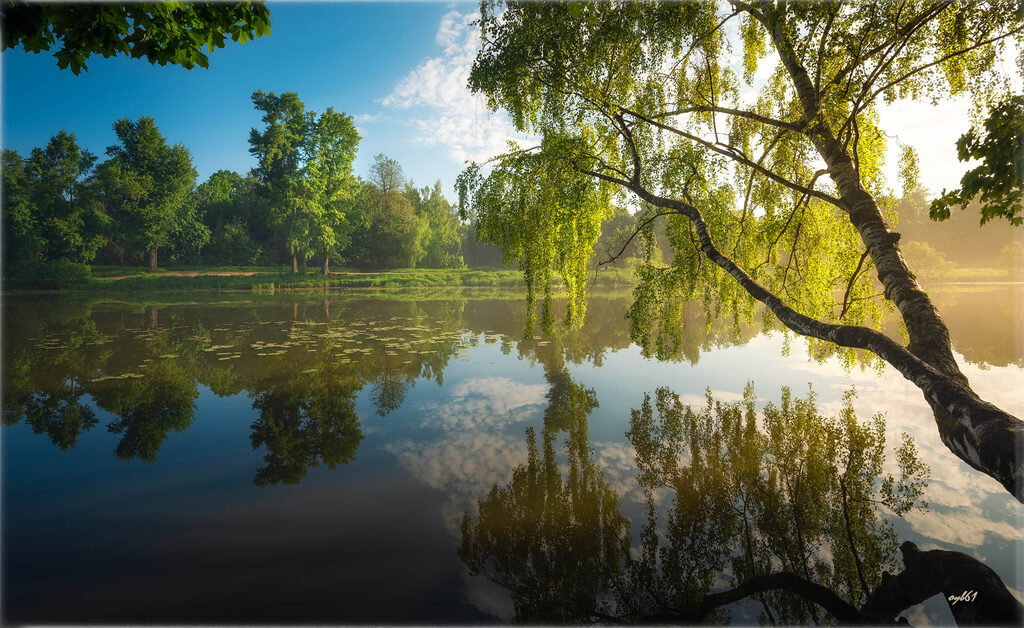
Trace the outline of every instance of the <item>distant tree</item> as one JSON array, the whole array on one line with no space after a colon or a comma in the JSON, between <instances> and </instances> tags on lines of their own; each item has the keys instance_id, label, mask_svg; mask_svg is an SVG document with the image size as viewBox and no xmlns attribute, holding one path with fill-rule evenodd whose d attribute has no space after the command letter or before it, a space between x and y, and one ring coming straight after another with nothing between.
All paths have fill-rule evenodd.
<instances>
[{"instance_id":1,"label":"distant tree","mask_svg":"<svg viewBox=\"0 0 1024 628\"><path fill-rule=\"evenodd\" d=\"M370 170L369 188L360 195L360 202L370 204L361 210L365 216L364 221L368 227L365 233L368 243L368 255L364 262L366 266L377 268L412 267L423 257L422 238L424 225L420 224L410 194L411 186L407 189L404 173L397 161L378 153Z\"/></svg>"},{"instance_id":2,"label":"distant tree","mask_svg":"<svg viewBox=\"0 0 1024 628\"><path fill-rule=\"evenodd\" d=\"M419 266L430 268L461 268L465 266L461 249L464 228L460 223L454 209L441 192L441 183L438 179L432 188L426 187L422 188L417 195L417 213L425 224L423 245L424 255L419 262Z\"/></svg>"},{"instance_id":3,"label":"distant tree","mask_svg":"<svg viewBox=\"0 0 1024 628\"><path fill-rule=\"evenodd\" d=\"M400 191L405 183L404 173L399 163L394 159L389 157L382 153L378 153L374 158L374 162L371 167L370 172L370 180L382 194L386 194Z\"/></svg>"},{"instance_id":4,"label":"distant tree","mask_svg":"<svg viewBox=\"0 0 1024 628\"><path fill-rule=\"evenodd\" d=\"M901 248L906 260L916 268L919 275L924 276L944 276L957 266L948 260L942 253L926 242L920 241L908 241Z\"/></svg>"},{"instance_id":5,"label":"distant tree","mask_svg":"<svg viewBox=\"0 0 1024 628\"><path fill-rule=\"evenodd\" d=\"M201 250L211 242L211 230L204 224L202 209L199 207L197 193L193 189L187 196L176 215L170 234L170 258L172 263L199 263Z\"/></svg>"},{"instance_id":6,"label":"distant tree","mask_svg":"<svg viewBox=\"0 0 1024 628\"><path fill-rule=\"evenodd\" d=\"M1001 248L999 257L1002 264L1013 278L1018 279L1024 276L1024 244L1020 241L1015 241Z\"/></svg>"},{"instance_id":7,"label":"distant tree","mask_svg":"<svg viewBox=\"0 0 1024 628\"><path fill-rule=\"evenodd\" d=\"M43 3L8 0L0 9L0 50L21 46L27 51L36 53L54 48L58 67L71 70L76 75L87 69L86 60L91 54L101 54L105 57L123 54L132 58L144 58L151 63L163 65L170 63L190 69L196 65L208 67L208 56L203 51L223 47L227 38L241 43L270 33L269 10L261 3L190 3L168 2L125 4L103 3Z\"/></svg>"},{"instance_id":8,"label":"distant tree","mask_svg":"<svg viewBox=\"0 0 1024 628\"><path fill-rule=\"evenodd\" d=\"M347 210L358 186L351 170L360 138L350 116L328 108L311 127L306 146L307 159L305 170L303 196L305 212L309 219L310 240L314 254L323 256L322 271L325 276L329 274L329 261L332 256L337 257L350 241L351 227L346 216Z\"/></svg>"},{"instance_id":9,"label":"distant tree","mask_svg":"<svg viewBox=\"0 0 1024 628\"><path fill-rule=\"evenodd\" d=\"M204 222L211 232L211 244L203 255L205 260L218 264L250 265L260 263L264 258L264 252L271 249L273 245L271 241L272 230L268 223L269 218L267 202L259 193L259 183L254 177L244 177L232 171L221 170L216 172L205 182L199 185L196 191L198 207Z\"/></svg>"},{"instance_id":10,"label":"distant tree","mask_svg":"<svg viewBox=\"0 0 1024 628\"><path fill-rule=\"evenodd\" d=\"M506 266L515 267L516 260L505 260L503 252L501 248L492 244L482 241L478 238L479 228L477 222L470 222L465 228L462 243L462 251L464 260L467 266L474 268L480 267L501 268Z\"/></svg>"},{"instance_id":11,"label":"distant tree","mask_svg":"<svg viewBox=\"0 0 1024 628\"><path fill-rule=\"evenodd\" d=\"M4 277L10 276L14 267L21 267L41 261L44 244L30 201L30 185L25 173L24 159L15 151L6 149L2 153L2 167L0 171L2 196L3 248Z\"/></svg>"},{"instance_id":12,"label":"distant tree","mask_svg":"<svg viewBox=\"0 0 1024 628\"><path fill-rule=\"evenodd\" d=\"M46 259L66 259L77 262L91 262L102 242L100 217L94 212L89 201L88 180L91 175L96 158L91 152L79 149L74 135L62 130L50 140L45 148L35 148L25 163L25 174L30 187L31 206L44 242Z\"/></svg>"},{"instance_id":13,"label":"distant tree","mask_svg":"<svg viewBox=\"0 0 1024 628\"><path fill-rule=\"evenodd\" d=\"M298 273L298 259L300 255L305 259L311 254L308 223L302 211L301 186L307 137L315 116L314 112L307 112L296 92L287 92L279 95L258 91L251 95L255 108L262 113L262 122L266 125L262 133L254 128L250 132L250 152L258 161L251 174L261 183L261 189L270 206L272 224L283 232L285 247L292 259L292 272Z\"/></svg>"},{"instance_id":14,"label":"distant tree","mask_svg":"<svg viewBox=\"0 0 1024 628\"><path fill-rule=\"evenodd\" d=\"M189 195L195 183L196 174L189 151L181 144L169 146L151 117L144 116L135 121L125 118L115 122L114 129L120 143L107 148L110 159L101 165L98 177L103 198L107 205L107 212L118 226L118 235L128 249L147 252L149 271L156 271L158 249L170 245L174 231L183 229L183 222L190 220Z\"/></svg>"}]
</instances>

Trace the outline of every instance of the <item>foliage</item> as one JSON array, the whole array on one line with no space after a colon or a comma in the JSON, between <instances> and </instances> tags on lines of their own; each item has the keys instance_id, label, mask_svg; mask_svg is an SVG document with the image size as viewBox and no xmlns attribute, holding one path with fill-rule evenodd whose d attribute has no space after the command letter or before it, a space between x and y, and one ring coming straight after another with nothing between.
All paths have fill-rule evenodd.
<instances>
[{"instance_id":1,"label":"foliage","mask_svg":"<svg viewBox=\"0 0 1024 628\"><path fill-rule=\"evenodd\" d=\"M930 215L935 220L949 219L952 206L958 205L965 206L975 198L980 197L981 224L985 223L995 217L1002 217L1016 227L1024 224L1022 212L1022 187L1024 183L1024 96L1015 95L993 108L984 125L984 132L974 127L957 141L958 156L961 161L982 160L981 164L967 172L962 178L960 188L952 191L943 190L943 195L931 203Z\"/></svg>"},{"instance_id":2,"label":"foliage","mask_svg":"<svg viewBox=\"0 0 1024 628\"><path fill-rule=\"evenodd\" d=\"M879 106L897 99L969 94L981 112L1007 99L1010 81L996 61L1011 39L1024 31L1024 16L1015 2L896 3L642 2L544 3L511 1L481 3L481 47L470 70L469 85L494 108L507 111L518 131L540 138L536 146L514 146L482 165L472 163L459 180L460 212L478 225L483 240L502 246L508 261L518 261L528 287L527 311L544 302L553 275L561 274L574 305L566 322L580 322L585 290L577 287L593 255L601 224L618 204L630 207L643 225L662 220L673 252L668 268L649 263L639 270L632 318L634 339L649 353L665 355L678 343L679 306L699 299L709 314L750 322L756 301L765 305L764 327L782 325L850 362L860 359L857 349L870 351L916 383L933 408L944 443L970 465L991 475L1024 501L1021 421L966 390L943 320L899 252L900 235L890 229L894 195L884 177L887 132L879 116ZM899 310L909 341L906 346L880 332L882 311L892 306ZM734 67L728 29L740 27L745 90ZM907 187L915 182L911 151L900 176ZM1005 163L1009 153L1001 147L994 163ZM764 63L768 79L752 84ZM541 327L552 328L544 307Z\"/></svg>"},{"instance_id":3,"label":"foliage","mask_svg":"<svg viewBox=\"0 0 1024 628\"><path fill-rule=\"evenodd\" d=\"M326 259L339 256L349 243L351 228L347 219L346 212L356 188L356 182L351 170L360 138L351 117L328 108L316 121L310 132L306 149L307 157L303 196L305 201L304 210L310 221L311 239L314 251L325 258L324 269L328 269Z\"/></svg>"},{"instance_id":4,"label":"foliage","mask_svg":"<svg viewBox=\"0 0 1024 628\"><path fill-rule=\"evenodd\" d=\"M191 69L196 65L208 68L208 52L223 47L227 38L239 43L270 34L269 10L261 3L247 2L225 3L196 3L168 2L125 4L88 3L84 4L41 3L12 0L4 3L0 16L2 49L23 46L26 51L36 53L54 48L58 67L71 70L76 75L87 69L86 60L94 53L107 57L123 54L132 58L144 58L151 63L163 65L170 63Z\"/></svg>"},{"instance_id":5,"label":"foliage","mask_svg":"<svg viewBox=\"0 0 1024 628\"><path fill-rule=\"evenodd\" d=\"M358 267L371 269L413 267L424 257L423 241L428 224L417 216L415 201L415 188L407 184L401 167L397 161L382 154L377 154L370 169L370 180L363 183L355 203L355 211L360 215L359 226L353 236L353 240L357 241L352 260Z\"/></svg>"},{"instance_id":6,"label":"foliage","mask_svg":"<svg viewBox=\"0 0 1024 628\"><path fill-rule=\"evenodd\" d=\"M622 623L651 621L694 624L723 619L711 594L724 577L736 590L760 577L785 572L825 588L857 609L881 581L883 570L897 566L896 539L891 523L882 517L882 508L898 515L925 505L920 499L928 473L906 435L896 450L897 474L884 474L885 422L879 414L863 424L855 416L850 392L838 417L821 417L815 406L813 392L801 400L784 387L779 405L767 404L759 421L752 386L748 386L742 403L715 403L709 391L705 408L683 407L677 396L664 387L633 411L628 435L635 450L639 484L646 498L647 520L640 533L639 545L631 545L630 527L619 511L618 501L595 462L586 435L587 411L569 413L573 418L545 422L542 453L538 452L532 429L527 430L528 463L517 468L506 487L495 486L478 503L476 522L468 513L463 517L460 556L471 570L510 588L518 619L542 622L574 622L600 619ZM793 592L769 589L739 594L730 600L751 596L765 609L761 620L771 623L822 623L820 609ZM567 431L568 472L563 476L554 445L557 424Z\"/></svg>"},{"instance_id":7,"label":"foliage","mask_svg":"<svg viewBox=\"0 0 1024 628\"><path fill-rule=\"evenodd\" d=\"M901 247L906 260L916 269L919 276L947 276L955 269L956 265L948 260L942 253L926 242L908 241Z\"/></svg>"},{"instance_id":8,"label":"foliage","mask_svg":"<svg viewBox=\"0 0 1024 628\"><path fill-rule=\"evenodd\" d=\"M432 187L425 187L416 192L417 204L417 213L424 224L424 255L417 265L428 268L464 268L461 244L465 231L458 219L454 209L442 193L441 183L438 179Z\"/></svg>"},{"instance_id":9,"label":"foliage","mask_svg":"<svg viewBox=\"0 0 1024 628\"><path fill-rule=\"evenodd\" d=\"M42 257L45 246L32 210L30 199L30 185L25 174L24 161L16 151L4 149L2 155L2 169L0 169L3 211L2 215L3 227L3 262L5 278L18 273L11 270L37 263Z\"/></svg>"},{"instance_id":10,"label":"foliage","mask_svg":"<svg viewBox=\"0 0 1024 628\"><path fill-rule=\"evenodd\" d=\"M318 117L315 111L307 111L296 93L288 92L279 95L258 91L252 94L253 105L263 114L264 130L250 129L250 152L258 161L251 174L260 182L260 188L270 207L270 225L282 231L286 248L293 260L293 271L297 271L297 260L317 255L324 258L324 272L327 272L327 259L338 254L347 245L350 227L346 216L347 202L354 193L355 182L350 170L360 138L350 116L329 108Z\"/></svg>"},{"instance_id":11,"label":"foliage","mask_svg":"<svg viewBox=\"0 0 1024 628\"><path fill-rule=\"evenodd\" d=\"M190 195L195 183L196 174L189 151L182 144L168 145L152 117L144 116L135 121L126 118L115 121L114 130L120 143L107 148L107 153L111 158L100 166L97 178L101 196L108 214L116 226L113 236L124 248L139 252L149 252L151 270L155 269L156 251L171 244L175 231L192 231L201 234L203 229L187 224L196 222L196 215L190 203Z\"/></svg>"},{"instance_id":12,"label":"foliage","mask_svg":"<svg viewBox=\"0 0 1024 628\"><path fill-rule=\"evenodd\" d=\"M4 251L6 275L26 282L31 277L42 277L48 273L37 268L38 264L63 260L74 263L91 263L102 243L107 220L105 215L94 207L92 177L95 156L79 148L74 135L61 131L50 139L46 147L33 149L28 159L23 159L14 151L5 150L3 157Z\"/></svg>"},{"instance_id":13,"label":"foliage","mask_svg":"<svg viewBox=\"0 0 1024 628\"><path fill-rule=\"evenodd\" d=\"M46 260L67 259L76 262L91 262L102 242L103 217L92 209L90 180L96 158L88 151L79 149L74 135L61 130L57 135L53 136L45 148L35 148L25 163L25 173L31 190L29 200L33 207L36 223L44 243Z\"/></svg>"}]
</instances>

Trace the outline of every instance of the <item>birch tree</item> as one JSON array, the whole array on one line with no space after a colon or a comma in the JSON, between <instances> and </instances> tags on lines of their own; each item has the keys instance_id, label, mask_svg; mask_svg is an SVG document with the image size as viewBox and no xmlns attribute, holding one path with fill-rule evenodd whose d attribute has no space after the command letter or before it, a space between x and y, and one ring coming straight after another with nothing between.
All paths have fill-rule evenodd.
<instances>
[{"instance_id":1,"label":"birch tree","mask_svg":"<svg viewBox=\"0 0 1024 628\"><path fill-rule=\"evenodd\" d=\"M1015 1L981 3L944 1L798 3L731 0L727 2L482 3L480 24L482 43L468 82L493 108L506 110L519 130L539 138L537 145L515 147L485 164L471 166L459 179L461 211L476 222L485 241L501 245L526 273L530 305L540 302L546 327L550 327L550 281L559 272L571 303L566 320L579 323L585 311L586 281L595 242L614 202L630 202L638 211L639 237L663 220L676 255L667 268L641 267L631 315L633 337L649 353L666 353L677 343L680 303L698 299L710 313L753 318L755 303L763 304L767 325L779 324L825 348L870 351L916 385L933 411L940 437L953 453L1024 500L1024 426L1019 419L978 397L957 365L946 324L901 254L892 194L883 172L887 138L900 130L881 127L879 105L901 98L943 100L969 94L979 119L1011 98L1010 80L997 62L1008 41L1020 41L1024 19ZM897 309L906 329L906 342L878 332L884 309ZM905 189L913 189L918 160L912 147L900 153Z\"/></svg>"}]
</instances>

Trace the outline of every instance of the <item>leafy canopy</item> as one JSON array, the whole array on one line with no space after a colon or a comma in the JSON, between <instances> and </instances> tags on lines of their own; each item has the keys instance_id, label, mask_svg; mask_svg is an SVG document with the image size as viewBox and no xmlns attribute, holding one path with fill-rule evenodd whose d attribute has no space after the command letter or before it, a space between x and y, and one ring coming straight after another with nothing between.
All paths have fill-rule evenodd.
<instances>
[{"instance_id":1,"label":"leafy canopy","mask_svg":"<svg viewBox=\"0 0 1024 628\"><path fill-rule=\"evenodd\" d=\"M119 143L108 147L107 154L111 158L100 166L98 178L107 211L116 224L118 233L128 245L138 250L150 251L170 245L174 232L182 228L182 221L196 221L192 196L197 174L192 164L191 154L183 144L168 145L152 117L144 116L136 120L125 118L114 122L114 130Z\"/></svg>"},{"instance_id":2,"label":"leafy canopy","mask_svg":"<svg viewBox=\"0 0 1024 628\"><path fill-rule=\"evenodd\" d=\"M882 302L869 272L875 261L849 217L851 206L833 171L821 166L826 144L836 161L851 163L858 187L872 196L891 221L893 194L884 176L888 129L881 128L877 105L899 98L940 98L965 92L973 95L980 109L1002 99L1009 87L994 63L1007 38L1020 32L1023 23L1015 3L791 3L782 8L736 1L669 3L619 2L572 3L484 2L481 9L482 45L469 76L470 87L486 96L490 107L507 111L519 130L540 137L536 147L514 147L488 164L471 167L460 180L460 209L479 224L480 238L503 247L507 261L519 261L531 288L530 301L560 272L575 304L570 319L582 312L586 271L601 224L618 206L631 208L641 225L664 219L675 254L666 268L651 264L641 270L634 317L641 342L651 352L669 351L679 302L698 297L709 311L752 317L752 297L708 254L696 222L677 207L681 202L698 207L711 244L760 284L811 318L877 324ZM905 187L915 183L916 153L905 146L901 173Z\"/></svg>"},{"instance_id":3,"label":"leafy canopy","mask_svg":"<svg viewBox=\"0 0 1024 628\"><path fill-rule=\"evenodd\" d=\"M984 123L984 131L974 127L957 141L958 156L961 161L982 160L981 164L970 170L962 177L960 189L950 191L943 191L943 195L931 204L930 214L934 220L947 220L954 205L965 206L977 197L981 203L981 225L995 217L1003 217L1015 226L1024 225L1024 211L1022 207L1024 180L1024 96L1016 95L996 107Z\"/></svg>"},{"instance_id":4,"label":"leafy canopy","mask_svg":"<svg viewBox=\"0 0 1024 628\"><path fill-rule=\"evenodd\" d=\"M163 66L169 63L191 69L195 66L208 67L207 53L224 46L227 39L241 43L270 33L269 9L261 3L246 2L226 3L202 3L170 2L118 4L101 2L80 4L27 2L14 0L4 3L0 11L0 38L4 50L22 45L28 53L54 49L59 69L70 69L76 75L87 68L86 61L93 53L109 57L120 54Z\"/></svg>"}]
</instances>

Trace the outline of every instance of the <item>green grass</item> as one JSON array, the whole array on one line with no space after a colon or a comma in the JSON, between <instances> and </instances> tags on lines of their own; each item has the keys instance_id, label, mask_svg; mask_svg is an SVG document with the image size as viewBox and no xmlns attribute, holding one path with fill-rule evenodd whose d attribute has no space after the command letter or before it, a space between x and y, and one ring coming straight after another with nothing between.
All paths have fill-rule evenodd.
<instances>
[{"instance_id":1,"label":"green grass","mask_svg":"<svg viewBox=\"0 0 1024 628\"><path fill-rule=\"evenodd\" d=\"M338 268L331 272L352 274L337 274L325 277L312 267L293 274L288 267L169 267L150 274L143 267L93 266L90 277L55 291L63 292L112 294L119 293L197 291L271 293L292 291L340 288L375 288L380 289L403 288L459 287L522 288L525 284L519 270L495 269L395 269L371 273L360 273L352 269ZM633 282L631 269L603 269L591 275L591 286L598 287L631 286ZM213 272L230 271L255 273L251 275L213 275L179 276L174 271ZM29 286L21 286L17 292L39 292Z\"/></svg>"}]
</instances>

